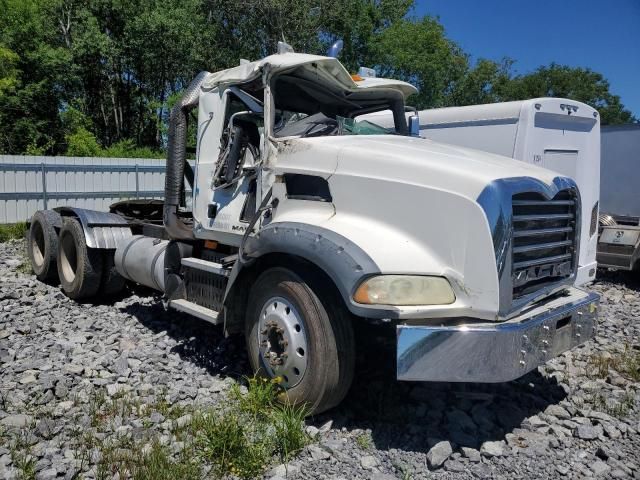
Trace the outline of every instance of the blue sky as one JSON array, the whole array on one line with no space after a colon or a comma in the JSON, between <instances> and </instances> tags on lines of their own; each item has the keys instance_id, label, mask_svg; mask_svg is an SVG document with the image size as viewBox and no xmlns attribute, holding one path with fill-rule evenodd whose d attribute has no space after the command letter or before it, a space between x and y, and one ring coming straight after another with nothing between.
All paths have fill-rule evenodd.
<instances>
[{"instance_id":1,"label":"blue sky","mask_svg":"<svg viewBox=\"0 0 640 480\"><path fill-rule=\"evenodd\" d=\"M421 16L425 14L439 17L446 30L446 34L475 59L480 58L499 60L505 56L516 60L514 68L517 73L525 73L552 62L574 66L588 67L601 73L609 80L612 92L620 96L623 104L634 113L635 117L640 117L640 0L417 0L414 15Z\"/></svg>"}]
</instances>

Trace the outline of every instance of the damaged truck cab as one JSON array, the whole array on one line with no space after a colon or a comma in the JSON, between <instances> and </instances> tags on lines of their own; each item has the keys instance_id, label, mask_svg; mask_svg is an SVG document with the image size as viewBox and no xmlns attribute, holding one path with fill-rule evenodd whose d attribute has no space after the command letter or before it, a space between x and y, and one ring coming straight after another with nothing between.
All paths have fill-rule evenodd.
<instances>
[{"instance_id":1,"label":"damaged truck cab","mask_svg":"<svg viewBox=\"0 0 640 480\"><path fill-rule=\"evenodd\" d=\"M92 223L80 209L61 209L62 227L51 227L62 238L69 222L79 223L88 240L102 234L114 240L102 253L126 279L163 291L168 306L223 326L228 333L244 333L251 365L260 374L281 378L290 401L306 403L315 413L336 406L348 391L353 374L356 345L352 328L353 317L394 324L397 331L397 379L421 381L500 382L515 379L594 335L598 296L574 287L580 239L580 194L574 181L544 169L483 152L441 144L412 135L412 120L405 117L405 99L416 90L409 83L388 79L352 77L335 58L284 52L217 73L200 73L171 113L163 226L103 213ZM50 255L62 277L74 269L68 249L73 241L60 239L58 253ZM197 112L197 148L194 162L185 160L187 123L191 112ZM384 128L359 117L387 109L393 112L394 128ZM91 251L101 249L97 242L78 246L78 258ZM191 210L185 208L185 181L191 186ZM32 234L33 258L39 255L36 233ZM40 219L34 228L49 231Z\"/></svg>"}]
</instances>

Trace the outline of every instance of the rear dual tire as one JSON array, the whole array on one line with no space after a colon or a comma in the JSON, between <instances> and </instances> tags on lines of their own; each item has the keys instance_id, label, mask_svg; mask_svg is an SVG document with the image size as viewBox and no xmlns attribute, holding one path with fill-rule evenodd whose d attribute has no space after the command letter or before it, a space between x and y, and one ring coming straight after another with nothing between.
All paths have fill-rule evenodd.
<instances>
[{"instance_id":1,"label":"rear dual tire","mask_svg":"<svg viewBox=\"0 0 640 480\"><path fill-rule=\"evenodd\" d=\"M58 274L62 288L68 297L77 300L94 296L100 288L103 269L103 260L101 251L87 247L82 226L76 218L64 218L59 237L58 260L57 264Z\"/></svg>"},{"instance_id":2,"label":"rear dual tire","mask_svg":"<svg viewBox=\"0 0 640 480\"><path fill-rule=\"evenodd\" d=\"M89 248L86 244L85 236L82 226L78 220L68 216L63 221L58 243L58 256L57 269L62 288L68 297L78 300L92 297L98 294L102 296L110 296L118 293L124 288L126 280L116 271L114 260L114 250L98 249Z\"/></svg>"},{"instance_id":3,"label":"rear dual tire","mask_svg":"<svg viewBox=\"0 0 640 480\"><path fill-rule=\"evenodd\" d=\"M45 282L55 282L58 278L57 268L58 242L58 234L56 230L61 228L62 224L62 218L57 212L50 210L38 211L32 217L29 230L27 234L27 253L34 273L39 280Z\"/></svg>"}]
</instances>

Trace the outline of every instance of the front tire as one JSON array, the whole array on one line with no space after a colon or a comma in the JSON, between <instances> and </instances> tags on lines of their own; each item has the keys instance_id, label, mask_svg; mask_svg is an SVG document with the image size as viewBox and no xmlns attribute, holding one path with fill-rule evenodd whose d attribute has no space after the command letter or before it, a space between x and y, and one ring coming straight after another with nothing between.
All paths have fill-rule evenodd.
<instances>
[{"instance_id":1,"label":"front tire","mask_svg":"<svg viewBox=\"0 0 640 480\"><path fill-rule=\"evenodd\" d=\"M91 249L87 247L83 229L79 221L74 218L64 218L62 228L59 235L57 268L63 291L70 298L78 300L94 296L100 289L103 266L103 260L100 250Z\"/></svg>"},{"instance_id":2,"label":"front tire","mask_svg":"<svg viewBox=\"0 0 640 480\"><path fill-rule=\"evenodd\" d=\"M306 406L310 413L319 413L337 405L347 393L353 378L355 350L351 319L338 294L332 286L313 277L303 279L291 270L278 267L267 270L259 276L252 288L249 297L245 334L250 363L255 372L268 377L281 377L281 384L286 390L279 400L293 404Z\"/></svg>"}]
</instances>

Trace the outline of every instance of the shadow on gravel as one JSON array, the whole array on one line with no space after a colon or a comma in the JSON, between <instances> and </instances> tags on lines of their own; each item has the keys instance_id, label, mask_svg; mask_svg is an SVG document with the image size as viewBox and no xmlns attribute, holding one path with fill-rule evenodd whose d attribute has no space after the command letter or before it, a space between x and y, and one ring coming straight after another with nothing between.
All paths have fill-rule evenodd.
<instances>
[{"instance_id":1,"label":"shadow on gravel","mask_svg":"<svg viewBox=\"0 0 640 480\"><path fill-rule=\"evenodd\" d=\"M614 271L599 269L596 278L596 284L600 282L609 282L621 285L629 289L640 292L640 272Z\"/></svg>"},{"instance_id":2,"label":"shadow on gravel","mask_svg":"<svg viewBox=\"0 0 640 480\"><path fill-rule=\"evenodd\" d=\"M336 428L345 427L348 431L370 429L372 441L377 449L425 452L438 441L447 440L456 446L478 448L485 441L504 440L506 434L522 426L524 420L545 410L549 405L556 404L566 397L565 391L552 379L544 377L536 370L515 381L498 384L400 382L395 380L395 363L393 348L388 345L382 348L379 342L375 350L369 349L360 359L353 385L348 396L340 406L313 419L319 426L332 419Z\"/></svg>"},{"instance_id":3,"label":"shadow on gravel","mask_svg":"<svg viewBox=\"0 0 640 480\"><path fill-rule=\"evenodd\" d=\"M547 379L535 370L516 381L500 384L439 383L399 382L395 380L394 343L390 337L390 330L383 327L365 327L357 329L357 343L360 351L353 385L347 397L340 406L312 419L313 423L320 425L332 419L334 428L345 427L348 431L369 429L376 448L420 452L425 452L438 441L448 440L457 446L479 448L484 441L504 440L506 434L521 426L525 419L542 412L551 404L556 404L566 397L566 392L552 379ZM178 354L181 359L206 369L209 374L237 378L250 375L242 336L225 338L221 329L183 313L164 310L158 294L146 289L134 289L132 293L142 298L140 302L120 306L121 311L131 315L160 338L166 334L178 343L170 350Z\"/></svg>"},{"instance_id":4,"label":"shadow on gravel","mask_svg":"<svg viewBox=\"0 0 640 480\"><path fill-rule=\"evenodd\" d=\"M170 349L172 353L177 353L181 360L190 362L201 368L205 368L210 375L238 378L251 375L244 347L244 339L239 336L233 336L225 338L221 327L212 325L195 317L173 310L166 310L162 304L160 294L144 287L135 287L132 293L141 297L154 296L151 301L120 306L122 312L132 315L141 324L157 335L163 336L165 333L178 343Z\"/></svg>"}]
</instances>

